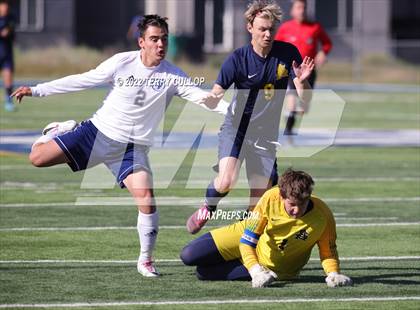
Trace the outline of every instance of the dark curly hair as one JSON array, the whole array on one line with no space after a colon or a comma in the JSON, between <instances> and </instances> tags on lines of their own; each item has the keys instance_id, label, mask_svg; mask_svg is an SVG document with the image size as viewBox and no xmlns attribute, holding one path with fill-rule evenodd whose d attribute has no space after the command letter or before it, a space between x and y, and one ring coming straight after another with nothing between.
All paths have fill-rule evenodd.
<instances>
[{"instance_id":1,"label":"dark curly hair","mask_svg":"<svg viewBox=\"0 0 420 310\"><path fill-rule=\"evenodd\" d=\"M140 34L140 36L144 38L144 35L146 31L149 26L155 26L161 28L162 28L168 32L168 26L167 19L166 17L162 17L158 15L154 14L155 15L144 15L141 19L138 25L137 24Z\"/></svg>"}]
</instances>

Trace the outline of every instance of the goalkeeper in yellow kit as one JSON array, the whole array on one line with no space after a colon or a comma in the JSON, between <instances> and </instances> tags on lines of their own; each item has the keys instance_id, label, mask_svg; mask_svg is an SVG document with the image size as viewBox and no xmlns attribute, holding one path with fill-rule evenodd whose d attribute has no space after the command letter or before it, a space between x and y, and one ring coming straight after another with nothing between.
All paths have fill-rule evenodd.
<instances>
[{"instance_id":1,"label":"goalkeeper in yellow kit","mask_svg":"<svg viewBox=\"0 0 420 310\"><path fill-rule=\"evenodd\" d=\"M252 287L265 287L277 279L283 280L296 278L301 270L308 261L313 247L318 244L321 263L326 275L326 282L329 287L352 285L351 279L340 273L338 254L336 248L336 237L335 220L330 210L322 200L312 195L313 179L305 172L288 169L281 177L279 185L267 191L262 197L248 218L230 225L213 230L190 242L182 251L181 258L185 265L197 266L197 277L202 280L252 280Z\"/></svg>"}]
</instances>

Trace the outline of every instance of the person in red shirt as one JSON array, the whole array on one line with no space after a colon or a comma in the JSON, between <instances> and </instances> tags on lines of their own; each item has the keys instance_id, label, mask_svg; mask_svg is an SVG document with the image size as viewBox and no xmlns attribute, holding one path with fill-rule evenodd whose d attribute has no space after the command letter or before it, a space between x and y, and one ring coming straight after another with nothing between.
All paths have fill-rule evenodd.
<instances>
[{"instance_id":1,"label":"person in red shirt","mask_svg":"<svg viewBox=\"0 0 420 310\"><path fill-rule=\"evenodd\" d=\"M292 20L282 23L275 36L275 40L288 42L291 43L297 47L303 59L306 56L313 58L315 61L315 68L318 69L327 61L327 55L330 51L332 47L332 42L320 23L308 20L306 9L306 0L293 0L292 7L290 13ZM290 137L293 133L292 129L295 123L296 115L298 111L296 96L290 94L286 98L287 106L289 113L284 134ZM307 79L313 89L316 78L316 70L313 70L312 75ZM309 106L302 103L299 113L307 112ZM291 85L289 80L289 88L293 88L293 85ZM321 49L319 50L319 45L321 45Z\"/></svg>"}]
</instances>

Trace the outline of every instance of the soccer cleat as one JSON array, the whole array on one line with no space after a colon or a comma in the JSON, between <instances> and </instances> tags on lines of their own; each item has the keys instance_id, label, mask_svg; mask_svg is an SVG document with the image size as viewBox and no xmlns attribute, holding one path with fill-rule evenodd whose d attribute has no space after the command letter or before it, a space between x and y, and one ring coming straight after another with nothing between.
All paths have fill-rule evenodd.
<instances>
[{"instance_id":1,"label":"soccer cleat","mask_svg":"<svg viewBox=\"0 0 420 310\"><path fill-rule=\"evenodd\" d=\"M138 261L137 265L137 269L139 273L143 275L145 277L156 277L160 276L160 274L156 269L154 266L152 261L150 260L148 261L142 262Z\"/></svg>"},{"instance_id":2,"label":"soccer cleat","mask_svg":"<svg viewBox=\"0 0 420 310\"><path fill-rule=\"evenodd\" d=\"M43 129L42 134L45 135L48 133L53 134L51 135L56 136L61 135L72 130L78 125L76 121L72 120L67 120L69 121L61 122L53 122L49 124Z\"/></svg>"},{"instance_id":3,"label":"soccer cleat","mask_svg":"<svg viewBox=\"0 0 420 310\"><path fill-rule=\"evenodd\" d=\"M210 217L211 213L208 209L206 204L204 204L204 205L192 214L187 221L186 226L189 233L194 234L195 234L201 230L202 228L207 222Z\"/></svg>"}]
</instances>

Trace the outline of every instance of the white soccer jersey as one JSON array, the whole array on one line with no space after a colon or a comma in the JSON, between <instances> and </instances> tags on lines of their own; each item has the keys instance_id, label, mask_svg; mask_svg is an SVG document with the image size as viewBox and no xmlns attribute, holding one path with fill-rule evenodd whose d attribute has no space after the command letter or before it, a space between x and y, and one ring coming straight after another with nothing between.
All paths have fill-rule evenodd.
<instances>
[{"instance_id":1,"label":"white soccer jersey","mask_svg":"<svg viewBox=\"0 0 420 310\"><path fill-rule=\"evenodd\" d=\"M155 131L164 114L166 105L170 103L173 96L177 95L187 100L198 104L208 93L188 82L188 77L182 70L165 60L155 67L145 67L141 60L140 51L131 51L117 54L103 62L96 68L85 73L73 75L31 87L32 96L44 96L83 90L106 83L110 83L110 90L103 102L102 106L91 118L92 123L104 134L111 139L124 143L131 142L148 145L152 144ZM215 111L225 114L226 102L221 102Z\"/></svg>"}]
</instances>

